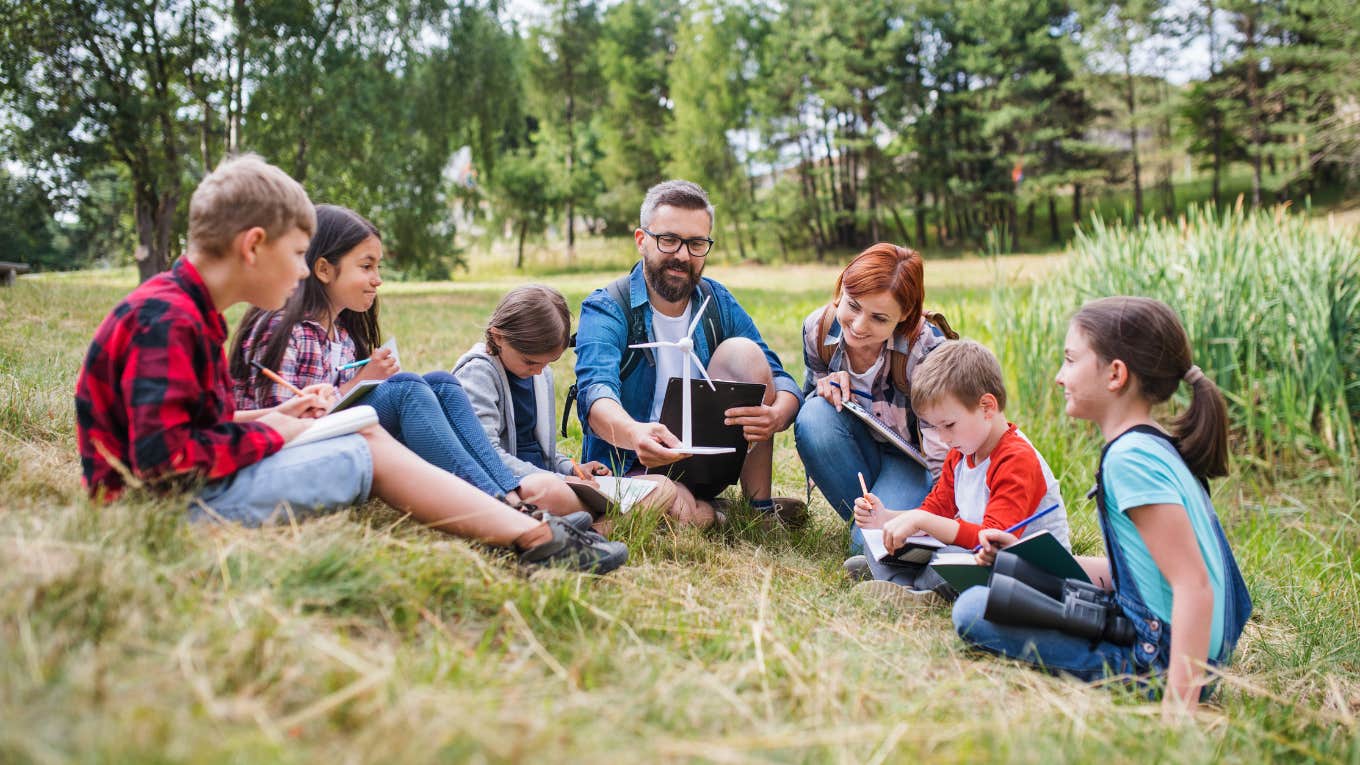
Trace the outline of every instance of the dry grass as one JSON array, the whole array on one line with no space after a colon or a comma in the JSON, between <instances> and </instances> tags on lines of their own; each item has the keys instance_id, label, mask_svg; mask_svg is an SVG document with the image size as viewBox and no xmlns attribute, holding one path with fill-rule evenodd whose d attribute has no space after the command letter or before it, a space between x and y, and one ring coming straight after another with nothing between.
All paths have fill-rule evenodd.
<instances>
[{"instance_id":1,"label":"dry grass","mask_svg":"<svg viewBox=\"0 0 1360 765\"><path fill-rule=\"evenodd\" d=\"M471 762L529 761L914 762L1356 761L1360 666L1355 501L1326 480L1267 485L1239 475L1215 492L1256 597L1257 615L1218 699L1192 725L1166 727L1155 708L1116 688L1093 688L964 651L943 609L897 614L855 596L839 574L845 531L818 497L810 529L766 535L741 522L719 531L668 530L653 518L628 519L619 529L632 550L630 565L604 578L549 573L522 579L498 553L412 526L379 503L303 524L256 531L186 526L179 502L138 496L109 507L90 507L79 493L70 395L81 356L97 322L132 282L125 273L24 280L0 294L0 716L0 761ZM479 323L511 278L472 283L391 285L383 314L411 369L445 367L477 337ZM735 287L781 356L797 370L797 323L829 290L826 269L715 266L714 274ZM996 274L965 261L930 265L931 302L951 309L966 333L988 321ZM1097 544L1088 507L1077 500L1089 479L1091 451L1056 456L1082 545ZM777 487L796 493L802 478L788 433L777 441ZM574 305L608 274L551 277ZM1059 261L1003 260L1037 274ZM569 358L556 364L562 388L571 377Z\"/></svg>"}]
</instances>

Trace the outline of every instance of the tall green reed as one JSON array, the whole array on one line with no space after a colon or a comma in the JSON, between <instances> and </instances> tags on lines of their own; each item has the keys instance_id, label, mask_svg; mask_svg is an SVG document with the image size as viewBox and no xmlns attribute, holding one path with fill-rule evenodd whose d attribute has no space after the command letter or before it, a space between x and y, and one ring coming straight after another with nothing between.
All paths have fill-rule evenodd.
<instances>
[{"instance_id":1,"label":"tall green reed","mask_svg":"<svg viewBox=\"0 0 1360 765\"><path fill-rule=\"evenodd\" d=\"M1195 360L1222 389L1229 403L1235 459L1273 476L1294 475L1339 479L1353 492L1360 460L1357 439L1360 429L1360 240L1354 230L1310 221L1281 209L1249 212L1239 207L1217 213L1194 207L1178 220L1149 222L1137 230L1095 219L1076 237L1072 262L1058 277L1020 297L1007 293L1012 308L996 312L998 348L1015 380L1017 396L1045 418L1061 415L1061 399L1053 390L1052 379L1068 317L1086 300L1112 295L1144 295L1164 300L1179 313L1191 339Z\"/></svg>"}]
</instances>

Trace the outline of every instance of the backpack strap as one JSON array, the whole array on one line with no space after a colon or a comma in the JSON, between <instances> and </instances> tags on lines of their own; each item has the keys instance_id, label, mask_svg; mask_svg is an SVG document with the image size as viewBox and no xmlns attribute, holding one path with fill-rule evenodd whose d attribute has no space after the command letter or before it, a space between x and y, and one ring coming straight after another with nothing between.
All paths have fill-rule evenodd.
<instances>
[{"instance_id":1,"label":"backpack strap","mask_svg":"<svg viewBox=\"0 0 1360 765\"><path fill-rule=\"evenodd\" d=\"M636 349L629 346L648 342L644 312L647 304L631 307L631 272L621 276L606 286L605 290L620 308L625 316L627 341L620 362L620 381L630 375L644 359L655 367L655 357L651 348ZM713 291L707 280L701 279L699 284L700 304L707 303L700 325L711 355L725 338L725 331L717 301L713 299ZM561 423L561 436L567 437L567 422L578 393L578 386L574 383L569 387ZM571 346L575 347L575 333L571 339Z\"/></svg>"}]
</instances>

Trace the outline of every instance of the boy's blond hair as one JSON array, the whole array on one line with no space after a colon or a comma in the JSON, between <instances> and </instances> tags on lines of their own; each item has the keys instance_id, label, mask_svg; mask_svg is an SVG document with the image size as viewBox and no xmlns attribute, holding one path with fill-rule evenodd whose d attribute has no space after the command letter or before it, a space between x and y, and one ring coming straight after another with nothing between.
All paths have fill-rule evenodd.
<instances>
[{"instance_id":1,"label":"boy's blond hair","mask_svg":"<svg viewBox=\"0 0 1360 765\"><path fill-rule=\"evenodd\" d=\"M255 227L263 228L270 241L298 228L311 236L316 226L315 210L303 187L282 170L265 162L259 155L248 153L224 159L195 189L190 202L188 236L190 248L215 257L223 255L240 232Z\"/></svg>"},{"instance_id":2,"label":"boy's blond hair","mask_svg":"<svg viewBox=\"0 0 1360 765\"><path fill-rule=\"evenodd\" d=\"M995 397L999 410L1004 411L1006 406L1006 392L1000 363L989 349L979 343L969 340L949 340L936 347L914 371L911 382L911 403L914 410L919 411L937 404L950 395L968 409L976 409L983 395L990 393Z\"/></svg>"}]
</instances>

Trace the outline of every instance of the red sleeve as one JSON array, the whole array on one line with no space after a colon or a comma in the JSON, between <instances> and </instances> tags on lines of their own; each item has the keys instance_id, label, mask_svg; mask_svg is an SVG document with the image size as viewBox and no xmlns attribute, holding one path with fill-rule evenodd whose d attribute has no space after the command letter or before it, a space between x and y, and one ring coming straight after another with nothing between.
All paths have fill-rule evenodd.
<instances>
[{"instance_id":1,"label":"red sleeve","mask_svg":"<svg viewBox=\"0 0 1360 765\"><path fill-rule=\"evenodd\" d=\"M1010 433L993 452L987 474L989 497L981 525L959 521L960 530L953 544L970 548L978 544L978 532L984 528L1007 529L1032 514L1046 495L1047 485L1035 450L1016 434ZM1023 527L1015 532L1018 536L1024 532Z\"/></svg>"},{"instance_id":2,"label":"red sleeve","mask_svg":"<svg viewBox=\"0 0 1360 765\"><path fill-rule=\"evenodd\" d=\"M138 329L143 334L166 332L166 336L130 343L120 382L123 400L129 402L128 441L132 472L147 481L186 473L211 480L223 478L278 451L284 443L280 433L261 423L205 422L205 404L215 396L230 398L230 390L213 390L204 385L199 374L215 372L223 361L201 357L221 349L203 341L192 325L171 322L169 327L151 329L144 326Z\"/></svg>"},{"instance_id":3,"label":"red sleeve","mask_svg":"<svg viewBox=\"0 0 1360 765\"><path fill-rule=\"evenodd\" d=\"M958 513L955 501L955 490L954 483L956 466L962 458L962 454L956 449L951 449L948 453L943 464L939 477L922 504L921 509L929 513L946 518L955 519Z\"/></svg>"}]
</instances>

